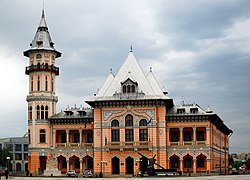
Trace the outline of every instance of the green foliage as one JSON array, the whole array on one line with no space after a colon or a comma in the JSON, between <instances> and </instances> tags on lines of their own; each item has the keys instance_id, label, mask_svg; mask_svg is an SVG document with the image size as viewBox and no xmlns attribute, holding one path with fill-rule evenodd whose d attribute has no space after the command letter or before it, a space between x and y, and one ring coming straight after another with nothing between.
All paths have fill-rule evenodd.
<instances>
[{"instance_id":1,"label":"green foliage","mask_svg":"<svg viewBox=\"0 0 250 180\"><path fill-rule=\"evenodd\" d=\"M250 168L250 159L249 159L245 162L245 166L246 164L248 171Z\"/></svg>"},{"instance_id":2,"label":"green foliage","mask_svg":"<svg viewBox=\"0 0 250 180\"><path fill-rule=\"evenodd\" d=\"M10 157L10 160L9 161L13 160L12 159L12 155L7 149L3 148L4 149L0 149L0 166L4 166L5 167L7 163L7 159L5 158Z\"/></svg>"}]
</instances>

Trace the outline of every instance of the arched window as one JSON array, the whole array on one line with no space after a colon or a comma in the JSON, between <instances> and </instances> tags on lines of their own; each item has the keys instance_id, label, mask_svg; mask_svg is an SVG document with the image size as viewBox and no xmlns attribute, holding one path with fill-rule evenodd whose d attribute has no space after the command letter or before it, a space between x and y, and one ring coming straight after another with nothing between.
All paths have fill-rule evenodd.
<instances>
[{"instance_id":1,"label":"arched window","mask_svg":"<svg viewBox=\"0 0 250 180\"><path fill-rule=\"evenodd\" d=\"M45 143L46 141L46 131L44 129L40 129L40 143Z\"/></svg>"},{"instance_id":2,"label":"arched window","mask_svg":"<svg viewBox=\"0 0 250 180\"><path fill-rule=\"evenodd\" d=\"M46 104L45 109L45 119L48 119L48 106Z\"/></svg>"},{"instance_id":3,"label":"arched window","mask_svg":"<svg viewBox=\"0 0 250 180\"><path fill-rule=\"evenodd\" d=\"M29 106L28 109L28 119L31 120L32 118L32 106Z\"/></svg>"},{"instance_id":4,"label":"arched window","mask_svg":"<svg viewBox=\"0 0 250 180\"><path fill-rule=\"evenodd\" d=\"M133 116L129 114L129 116L128 114L125 118L125 127L126 125L125 134L125 141L134 141L133 125Z\"/></svg>"},{"instance_id":5,"label":"arched window","mask_svg":"<svg viewBox=\"0 0 250 180\"><path fill-rule=\"evenodd\" d=\"M134 93L135 93L135 85L132 85L131 88L131 92Z\"/></svg>"},{"instance_id":6,"label":"arched window","mask_svg":"<svg viewBox=\"0 0 250 180\"><path fill-rule=\"evenodd\" d=\"M21 171L21 163L18 162L16 165L16 171Z\"/></svg>"},{"instance_id":7,"label":"arched window","mask_svg":"<svg viewBox=\"0 0 250 180\"><path fill-rule=\"evenodd\" d=\"M41 109L41 119L44 119L44 106L42 104Z\"/></svg>"},{"instance_id":8,"label":"arched window","mask_svg":"<svg viewBox=\"0 0 250 180\"><path fill-rule=\"evenodd\" d=\"M140 126L139 131L139 140L142 141L148 141L148 133L147 124L147 120L143 119L141 121L140 119L139 126Z\"/></svg>"},{"instance_id":9,"label":"arched window","mask_svg":"<svg viewBox=\"0 0 250 180\"><path fill-rule=\"evenodd\" d=\"M112 174L120 174L120 159L117 157L115 157L111 159Z\"/></svg>"},{"instance_id":10,"label":"arched window","mask_svg":"<svg viewBox=\"0 0 250 180\"><path fill-rule=\"evenodd\" d=\"M111 141L114 142L119 142L120 140L119 124L119 121L117 120L113 120L111 123Z\"/></svg>"},{"instance_id":11,"label":"arched window","mask_svg":"<svg viewBox=\"0 0 250 180\"><path fill-rule=\"evenodd\" d=\"M174 155L170 157L170 160L171 168L175 168L175 169L179 168L179 160L180 158L178 156Z\"/></svg>"},{"instance_id":12,"label":"arched window","mask_svg":"<svg viewBox=\"0 0 250 180\"><path fill-rule=\"evenodd\" d=\"M192 157L191 157L188 155L183 158L184 160L184 168L192 168Z\"/></svg>"},{"instance_id":13,"label":"arched window","mask_svg":"<svg viewBox=\"0 0 250 180\"><path fill-rule=\"evenodd\" d=\"M45 91L48 91L48 76L46 76L45 79Z\"/></svg>"},{"instance_id":14,"label":"arched window","mask_svg":"<svg viewBox=\"0 0 250 180\"><path fill-rule=\"evenodd\" d=\"M54 79L52 77L51 82L51 90L53 93L54 89Z\"/></svg>"},{"instance_id":15,"label":"arched window","mask_svg":"<svg viewBox=\"0 0 250 180\"><path fill-rule=\"evenodd\" d=\"M111 127L119 127L119 121L117 120L113 120L111 123Z\"/></svg>"},{"instance_id":16,"label":"arched window","mask_svg":"<svg viewBox=\"0 0 250 180\"><path fill-rule=\"evenodd\" d=\"M40 76L38 76L37 79L37 91L40 91Z\"/></svg>"},{"instance_id":17,"label":"arched window","mask_svg":"<svg viewBox=\"0 0 250 180\"><path fill-rule=\"evenodd\" d=\"M45 63L45 69L48 69L48 63Z\"/></svg>"},{"instance_id":18,"label":"arched window","mask_svg":"<svg viewBox=\"0 0 250 180\"><path fill-rule=\"evenodd\" d=\"M30 90L33 91L33 87L34 83L33 76L31 78Z\"/></svg>"},{"instance_id":19,"label":"arched window","mask_svg":"<svg viewBox=\"0 0 250 180\"><path fill-rule=\"evenodd\" d=\"M41 54L37 54L36 57L36 59L41 59L42 57L42 55Z\"/></svg>"},{"instance_id":20,"label":"arched window","mask_svg":"<svg viewBox=\"0 0 250 180\"><path fill-rule=\"evenodd\" d=\"M39 61L37 64L37 68L40 69L40 65L41 66Z\"/></svg>"},{"instance_id":21,"label":"arched window","mask_svg":"<svg viewBox=\"0 0 250 180\"><path fill-rule=\"evenodd\" d=\"M205 156L201 154L201 156L200 154L197 158L197 168L204 168L205 167L206 157Z\"/></svg>"},{"instance_id":22,"label":"arched window","mask_svg":"<svg viewBox=\"0 0 250 180\"><path fill-rule=\"evenodd\" d=\"M126 85L123 85L123 93L126 93Z\"/></svg>"},{"instance_id":23,"label":"arched window","mask_svg":"<svg viewBox=\"0 0 250 180\"><path fill-rule=\"evenodd\" d=\"M130 93L131 92L130 85L127 85L127 93Z\"/></svg>"},{"instance_id":24,"label":"arched window","mask_svg":"<svg viewBox=\"0 0 250 180\"><path fill-rule=\"evenodd\" d=\"M129 114L129 116L128 114L125 118L125 126L133 126L133 116Z\"/></svg>"},{"instance_id":25,"label":"arched window","mask_svg":"<svg viewBox=\"0 0 250 180\"><path fill-rule=\"evenodd\" d=\"M41 106L37 105L37 119L40 119L40 107Z\"/></svg>"}]
</instances>

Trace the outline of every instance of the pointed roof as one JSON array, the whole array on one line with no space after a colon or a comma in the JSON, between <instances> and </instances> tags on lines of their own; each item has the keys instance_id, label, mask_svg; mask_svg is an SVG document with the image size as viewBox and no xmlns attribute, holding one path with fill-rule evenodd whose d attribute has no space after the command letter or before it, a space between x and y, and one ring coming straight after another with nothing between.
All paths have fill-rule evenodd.
<instances>
[{"instance_id":1,"label":"pointed roof","mask_svg":"<svg viewBox=\"0 0 250 180\"><path fill-rule=\"evenodd\" d=\"M168 97L164 95L162 91L152 73L152 72L146 77L143 71L134 55L132 51L130 51L129 55L128 55L123 64L116 75L112 77L109 76L94 98L96 100L106 100L120 98L116 96L113 96L118 93L121 93L121 83L125 82L128 78L134 82L138 83L138 92L144 94L143 99L147 98L150 99L169 99Z\"/></svg>"},{"instance_id":2,"label":"pointed roof","mask_svg":"<svg viewBox=\"0 0 250 180\"><path fill-rule=\"evenodd\" d=\"M38 27L34 38L30 44L31 48L30 49L23 52L24 56L29 57L29 53L32 51L41 50L47 50L52 51L56 53L56 57L61 57L61 53L54 48L54 44L49 33L48 28L46 23L45 18L44 10L42 10L42 14L40 22Z\"/></svg>"}]
</instances>

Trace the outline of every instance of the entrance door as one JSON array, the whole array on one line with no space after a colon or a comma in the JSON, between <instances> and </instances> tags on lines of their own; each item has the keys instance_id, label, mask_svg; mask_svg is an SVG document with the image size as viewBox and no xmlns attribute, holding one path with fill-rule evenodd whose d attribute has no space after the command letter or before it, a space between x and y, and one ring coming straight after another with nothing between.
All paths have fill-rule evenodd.
<instances>
[{"instance_id":1,"label":"entrance door","mask_svg":"<svg viewBox=\"0 0 250 180\"><path fill-rule=\"evenodd\" d=\"M143 157L141 158L140 159L140 171L144 174L146 171L147 173L148 159L144 157Z\"/></svg>"},{"instance_id":2,"label":"entrance door","mask_svg":"<svg viewBox=\"0 0 250 180\"><path fill-rule=\"evenodd\" d=\"M46 168L46 161L47 157L45 156L39 156L40 164L40 170L39 168L40 172L38 173L43 173Z\"/></svg>"},{"instance_id":3,"label":"entrance door","mask_svg":"<svg viewBox=\"0 0 250 180\"><path fill-rule=\"evenodd\" d=\"M120 174L120 159L116 157L112 158L112 174Z\"/></svg>"},{"instance_id":4,"label":"entrance door","mask_svg":"<svg viewBox=\"0 0 250 180\"><path fill-rule=\"evenodd\" d=\"M134 159L130 157L126 158L126 174L134 174Z\"/></svg>"}]
</instances>

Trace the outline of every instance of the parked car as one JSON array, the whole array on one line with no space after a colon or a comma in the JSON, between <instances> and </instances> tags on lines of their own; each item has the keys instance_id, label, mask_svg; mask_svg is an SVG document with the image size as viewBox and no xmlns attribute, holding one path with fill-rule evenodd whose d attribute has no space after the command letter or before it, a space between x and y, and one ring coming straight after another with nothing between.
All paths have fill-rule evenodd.
<instances>
[{"instance_id":1,"label":"parked car","mask_svg":"<svg viewBox=\"0 0 250 180\"><path fill-rule=\"evenodd\" d=\"M71 177L77 177L78 175L75 170L69 170L67 173L68 176Z\"/></svg>"},{"instance_id":2,"label":"parked car","mask_svg":"<svg viewBox=\"0 0 250 180\"><path fill-rule=\"evenodd\" d=\"M93 172L92 174L91 170L87 169L84 170L84 175L82 176L87 177L92 177L93 176Z\"/></svg>"}]
</instances>

